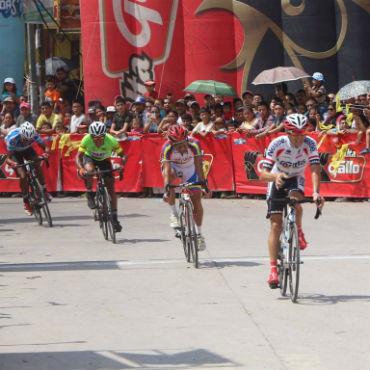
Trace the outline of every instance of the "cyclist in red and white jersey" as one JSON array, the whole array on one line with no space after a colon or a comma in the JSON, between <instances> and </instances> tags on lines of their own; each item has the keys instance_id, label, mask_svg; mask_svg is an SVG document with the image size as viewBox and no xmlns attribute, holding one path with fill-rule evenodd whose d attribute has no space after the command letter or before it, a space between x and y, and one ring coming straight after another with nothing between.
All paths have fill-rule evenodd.
<instances>
[{"instance_id":1,"label":"cyclist in red and white jersey","mask_svg":"<svg viewBox=\"0 0 370 370\"><path fill-rule=\"evenodd\" d=\"M307 166L309 163L312 175L313 199L320 210L324 204L324 198L319 195L321 175L321 170L319 156L317 146L315 140L306 136L306 132L308 125L307 118L301 114L292 114L287 116L284 122L284 127L288 136L281 136L273 140L268 147L260 178L263 181L268 181L267 199L268 207L268 211L267 216L270 220L270 231L268 239L268 246L270 258L271 273L268 282L271 288L277 288L279 283L277 271L277 259L280 246L279 239L282 229L282 222L283 204L273 200L284 198L289 195L291 198L302 199L304 195L305 178L304 173ZM308 246L302 229L302 208L300 204L296 204L296 222L298 227L299 249L304 249Z\"/></svg>"},{"instance_id":2,"label":"cyclist in red and white jersey","mask_svg":"<svg viewBox=\"0 0 370 370\"><path fill-rule=\"evenodd\" d=\"M205 181L202 164L202 155L199 143L196 139L188 137L188 132L186 128L181 125L173 125L168 129L167 134L168 139L163 145L161 154L162 172L164 180L165 192L163 198L169 205L171 209L170 226L174 228L179 227L178 218L178 214L175 201L175 190L166 186L172 184L181 172L184 182L194 182ZM194 218L196 230L198 237L198 249L203 251L206 247L205 240L201 229L203 217L203 209L201 201L201 186L191 186L191 199L194 206ZM210 193L206 184L204 187L206 192Z\"/></svg>"}]
</instances>

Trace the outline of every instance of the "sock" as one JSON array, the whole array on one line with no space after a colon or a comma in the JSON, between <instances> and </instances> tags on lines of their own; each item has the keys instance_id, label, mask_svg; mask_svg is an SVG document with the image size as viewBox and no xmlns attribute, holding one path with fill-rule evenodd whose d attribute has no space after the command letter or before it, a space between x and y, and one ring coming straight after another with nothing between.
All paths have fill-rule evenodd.
<instances>
[{"instance_id":1,"label":"sock","mask_svg":"<svg viewBox=\"0 0 370 370\"><path fill-rule=\"evenodd\" d=\"M201 233L201 226L195 225L196 233L200 235Z\"/></svg>"},{"instance_id":2,"label":"sock","mask_svg":"<svg viewBox=\"0 0 370 370\"><path fill-rule=\"evenodd\" d=\"M277 261L270 261L271 272L272 271L278 272L277 271Z\"/></svg>"},{"instance_id":3,"label":"sock","mask_svg":"<svg viewBox=\"0 0 370 370\"><path fill-rule=\"evenodd\" d=\"M302 226L298 226L297 228L299 233L300 231L300 233L303 232Z\"/></svg>"},{"instance_id":4,"label":"sock","mask_svg":"<svg viewBox=\"0 0 370 370\"><path fill-rule=\"evenodd\" d=\"M178 217L178 213L176 208L176 204L172 205L170 205L171 211L174 216Z\"/></svg>"}]
</instances>

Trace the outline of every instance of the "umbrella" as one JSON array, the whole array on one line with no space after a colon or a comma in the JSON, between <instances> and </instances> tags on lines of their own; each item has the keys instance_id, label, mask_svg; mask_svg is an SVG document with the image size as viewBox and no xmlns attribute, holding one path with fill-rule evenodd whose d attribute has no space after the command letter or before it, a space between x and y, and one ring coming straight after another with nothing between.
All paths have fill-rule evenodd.
<instances>
[{"instance_id":1,"label":"umbrella","mask_svg":"<svg viewBox=\"0 0 370 370\"><path fill-rule=\"evenodd\" d=\"M237 96L237 94L233 88L229 84L212 80L198 80L194 81L185 88L184 91L199 93L218 95L225 96Z\"/></svg>"},{"instance_id":2,"label":"umbrella","mask_svg":"<svg viewBox=\"0 0 370 370\"><path fill-rule=\"evenodd\" d=\"M75 68L75 64L70 60L65 58L59 57L51 57L45 60L45 73L48 75L55 75L57 69L61 67L65 68L66 73Z\"/></svg>"},{"instance_id":3,"label":"umbrella","mask_svg":"<svg viewBox=\"0 0 370 370\"><path fill-rule=\"evenodd\" d=\"M296 80L301 78L310 77L308 73L298 68L294 67L280 67L282 66L262 71L254 80L252 84L256 85L263 84L274 84L286 81L291 81Z\"/></svg>"},{"instance_id":4,"label":"umbrella","mask_svg":"<svg viewBox=\"0 0 370 370\"><path fill-rule=\"evenodd\" d=\"M360 80L358 81L354 81L350 83L347 84L340 89L337 94L339 95L340 100L346 100L364 94L370 93L370 81L368 80Z\"/></svg>"}]
</instances>

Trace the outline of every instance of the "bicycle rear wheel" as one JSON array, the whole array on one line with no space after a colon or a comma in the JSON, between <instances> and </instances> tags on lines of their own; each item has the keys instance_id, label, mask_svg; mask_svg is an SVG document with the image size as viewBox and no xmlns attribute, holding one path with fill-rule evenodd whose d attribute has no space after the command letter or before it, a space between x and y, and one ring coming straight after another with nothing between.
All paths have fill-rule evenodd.
<instances>
[{"instance_id":1,"label":"bicycle rear wheel","mask_svg":"<svg viewBox=\"0 0 370 370\"><path fill-rule=\"evenodd\" d=\"M116 236L113 223L111 204L110 196L106 187L98 187L97 192L97 197L98 207L100 210L100 218L99 220L105 240L108 240L110 236L113 243L116 243Z\"/></svg>"},{"instance_id":2,"label":"bicycle rear wheel","mask_svg":"<svg viewBox=\"0 0 370 370\"><path fill-rule=\"evenodd\" d=\"M192 204L189 201L186 205L186 217L188 229L188 235L189 245L191 256L191 261L196 269L197 267L198 269L198 241L196 232L195 227Z\"/></svg>"},{"instance_id":3,"label":"bicycle rear wheel","mask_svg":"<svg viewBox=\"0 0 370 370\"><path fill-rule=\"evenodd\" d=\"M102 188L98 185L96 191L96 197L97 209L99 220L99 224L103 234L104 239L107 240L108 238L108 233L106 211L106 205L105 207L106 202L104 192Z\"/></svg>"},{"instance_id":4,"label":"bicycle rear wheel","mask_svg":"<svg viewBox=\"0 0 370 370\"><path fill-rule=\"evenodd\" d=\"M281 248L279 253L278 260L278 272L280 284L280 290L281 296L286 296L287 285L288 275L288 270L286 266L286 262L283 250Z\"/></svg>"},{"instance_id":5,"label":"bicycle rear wheel","mask_svg":"<svg viewBox=\"0 0 370 370\"><path fill-rule=\"evenodd\" d=\"M299 287L300 265L300 254L298 238L298 233L297 226L295 223L291 225L290 232L289 248L288 252L289 264L289 286L291 295L291 299L294 304L297 300Z\"/></svg>"},{"instance_id":6,"label":"bicycle rear wheel","mask_svg":"<svg viewBox=\"0 0 370 370\"><path fill-rule=\"evenodd\" d=\"M48 202L45 195L45 191L37 179L36 181L37 187L38 187L40 196L40 200L39 205L43 212L45 218L49 227L52 227L52 220L50 212L48 205Z\"/></svg>"},{"instance_id":7,"label":"bicycle rear wheel","mask_svg":"<svg viewBox=\"0 0 370 370\"><path fill-rule=\"evenodd\" d=\"M180 228L179 233L180 231L180 236L184 251L185 257L187 262L190 262L190 253L188 239L187 234L188 236L188 230L186 220L186 216L185 207L183 203L181 203L179 209L179 216Z\"/></svg>"}]
</instances>

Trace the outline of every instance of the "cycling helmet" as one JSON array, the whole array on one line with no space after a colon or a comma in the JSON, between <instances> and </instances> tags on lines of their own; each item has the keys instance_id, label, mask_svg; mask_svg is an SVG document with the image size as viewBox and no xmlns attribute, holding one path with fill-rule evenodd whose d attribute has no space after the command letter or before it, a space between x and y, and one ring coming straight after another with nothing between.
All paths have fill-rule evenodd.
<instances>
[{"instance_id":1,"label":"cycling helmet","mask_svg":"<svg viewBox=\"0 0 370 370\"><path fill-rule=\"evenodd\" d=\"M170 126L167 132L167 136L169 140L173 143L179 143L187 140L188 136L188 130L184 127L181 125L172 125L174 126Z\"/></svg>"},{"instance_id":2,"label":"cycling helmet","mask_svg":"<svg viewBox=\"0 0 370 370\"><path fill-rule=\"evenodd\" d=\"M303 132L307 129L308 125L307 118L305 115L295 113L287 116L285 121L284 122L284 126L287 131L298 132Z\"/></svg>"},{"instance_id":3,"label":"cycling helmet","mask_svg":"<svg viewBox=\"0 0 370 370\"><path fill-rule=\"evenodd\" d=\"M93 137L101 137L105 136L106 132L106 125L102 122L96 121L91 123L88 130L89 134Z\"/></svg>"},{"instance_id":4,"label":"cycling helmet","mask_svg":"<svg viewBox=\"0 0 370 370\"><path fill-rule=\"evenodd\" d=\"M25 140L29 140L33 139L36 133L35 127L29 122L27 121L20 126L20 134L21 138Z\"/></svg>"}]
</instances>

